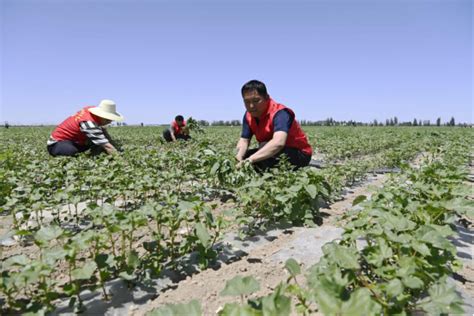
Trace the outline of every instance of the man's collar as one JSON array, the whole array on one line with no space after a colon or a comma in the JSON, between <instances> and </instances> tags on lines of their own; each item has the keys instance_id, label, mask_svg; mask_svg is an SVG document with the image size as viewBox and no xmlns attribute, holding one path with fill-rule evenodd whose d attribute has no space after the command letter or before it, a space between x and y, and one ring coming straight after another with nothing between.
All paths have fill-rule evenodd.
<instances>
[{"instance_id":1,"label":"man's collar","mask_svg":"<svg viewBox=\"0 0 474 316\"><path fill-rule=\"evenodd\" d=\"M270 111L270 109L274 103L274 101L270 96L267 101L268 103L268 105L265 112L263 113L262 114L259 118L259 119L263 119L265 117L269 115Z\"/></svg>"}]
</instances>

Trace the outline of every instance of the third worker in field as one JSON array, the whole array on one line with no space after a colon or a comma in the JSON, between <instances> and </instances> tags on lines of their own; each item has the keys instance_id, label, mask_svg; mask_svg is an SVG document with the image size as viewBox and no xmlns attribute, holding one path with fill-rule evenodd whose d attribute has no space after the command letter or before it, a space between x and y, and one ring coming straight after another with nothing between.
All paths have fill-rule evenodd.
<instances>
[{"instance_id":1,"label":"third worker in field","mask_svg":"<svg viewBox=\"0 0 474 316\"><path fill-rule=\"evenodd\" d=\"M169 128L163 131L163 138L168 142L176 141L178 139L187 140L191 138L189 134L189 130L187 126L183 116L181 115L177 115L174 121L170 124Z\"/></svg>"},{"instance_id":2,"label":"third worker in field","mask_svg":"<svg viewBox=\"0 0 474 316\"><path fill-rule=\"evenodd\" d=\"M258 170L264 170L276 166L279 161L279 157L283 154L287 156L289 162L297 168L307 166L311 160L312 152L312 148L309 143L305 134L296 120L294 112L285 106L274 101L268 94L265 84L256 80L251 80L242 87L241 92L246 110L243 119L241 136L238 142L236 159L238 160L238 167L247 161L255 166ZM250 141L254 134L258 144L258 148L249 149Z\"/></svg>"}]
</instances>

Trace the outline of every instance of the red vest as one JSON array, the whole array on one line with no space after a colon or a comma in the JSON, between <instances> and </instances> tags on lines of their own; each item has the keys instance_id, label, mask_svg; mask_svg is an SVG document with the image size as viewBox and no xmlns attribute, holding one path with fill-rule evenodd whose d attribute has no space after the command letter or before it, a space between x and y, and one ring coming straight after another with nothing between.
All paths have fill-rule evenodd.
<instances>
[{"instance_id":1,"label":"red vest","mask_svg":"<svg viewBox=\"0 0 474 316\"><path fill-rule=\"evenodd\" d=\"M276 113L281 110L286 109L294 119L289 131L285 146L288 147L296 148L308 155L312 155L313 151L307 140L306 136L302 130L298 122L296 121L294 112L290 109L281 104L276 103L272 98L270 101L267 111L259 119L259 125L256 121L247 111L246 115L246 119L252 132L256 137L257 141L260 143L270 141L273 137L273 118Z\"/></svg>"},{"instance_id":2,"label":"red vest","mask_svg":"<svg viewBox=\"0 0 474 316\"><path fill-rule=\"evenodd\" d=\"M182 134L182 127L179 126L176 121L173 121L172 124L173 131L175 135ZM186 121L183 121L183 127L186 126Z\"/></svg>"},{"instance_id":3,"label":"red vest","mask_svg":"<svg viewBox=\"0 0 474 316\"><path fill-rule=\"evenodd\" d=\"M87 106L75 114L69 117L56 127L56 129L52 132L51 137L58 141L70 140L81 145L85 145L87 140L87 136L80 130L80 122L87 121L91 121L100 124L100 119L92 114L90 113L88 109L94 106Z\"/></svg>"}]
</instances>

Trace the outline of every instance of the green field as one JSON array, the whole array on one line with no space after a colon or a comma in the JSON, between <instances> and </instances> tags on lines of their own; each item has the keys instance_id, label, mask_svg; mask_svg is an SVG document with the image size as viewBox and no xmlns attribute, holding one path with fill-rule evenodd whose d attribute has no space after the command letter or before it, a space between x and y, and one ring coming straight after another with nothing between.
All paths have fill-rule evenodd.
<instances>
[{"instance_id":1,"label":"green field","mask_svg":"<svg viewBox=\"0 0 474 316\"><path fill-rule=\"evenodd\" d=\"M16 242L14 246L1 246L0 313L48 312L54 310L59 298L69 298L78 311L82 310L81 291L99 289L107 300L105 282L120 277L132 285L159 277L164 269L179 269L182 257L192 252L198 253L200 269L204 269L213 263L219 251L213 246L230 230L248 234L279 222L310 226L320 225L323 220L319 211L321 203L331 203L341 198L344 188L362 183L366 176L379 170L396 171L372 199L362 196L356 200L358 211L348 214L343 241L326 244L322 260L309 270L306 284L296 284L291 277L268 297L251 304L244 302L226 305L221 314L226 315L246 314L257 315L285 314L291 310L304 314L314 312L315 307L324 314L376 314L411 313L420 309L430 314L460 312L461 301L445 278L460 268L455 248L447 238L456 234L453 223L460 218L473 220L472 186L466 182L473 153L474 133L471 128L443 127L303 127L314 150L314 159L324 162L324 168L307 167L293 172L284 161L281 166L261 175L248 166L236 170L235 148L240 132L240 127L209 127L193 134L190 142L163 143L161 139L162 127L109 127L112 136L124 151L114 156L82 154L75 158L51 158L46 151L46 142L53 127L13 127L2 130L0 150L0 235ZM252 281L235 280L229 291L238 297L252 290ZM300 274L297 262L287 262L290 276ZM368 244L362 249L356 248L356 240L363 238ZM167 308L177 315L189 306Z\"/></svg>"}]
</instances>

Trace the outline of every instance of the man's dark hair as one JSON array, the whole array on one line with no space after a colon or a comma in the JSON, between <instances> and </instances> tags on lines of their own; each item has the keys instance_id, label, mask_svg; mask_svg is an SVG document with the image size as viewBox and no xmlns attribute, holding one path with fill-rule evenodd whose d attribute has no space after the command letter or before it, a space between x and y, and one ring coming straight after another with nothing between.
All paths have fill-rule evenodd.
<instances>
[{"instance_id":1,"label":"man's dark hair","mask_svg":"<svg viewBox=\"0 0 474 316\"><path fill-rule=\"evenodd\" d=\"M265 85L263 82L256 80L251 80L243 85L241 92L241 93L243 97L244 93L251 91L256 90L259 95L263 97L268 98L269 96Z\"/></svg>"},{"instance_id":2,"label":"man's dark hair","mask_svg":"<svg viewBox=\"0 0 474 316\"><path fill-rule=\"evenodd\" d=\"M182 115L178 115L175 117L175 121L184 121L184 117Z\"/></svg>"}]
</instances>

